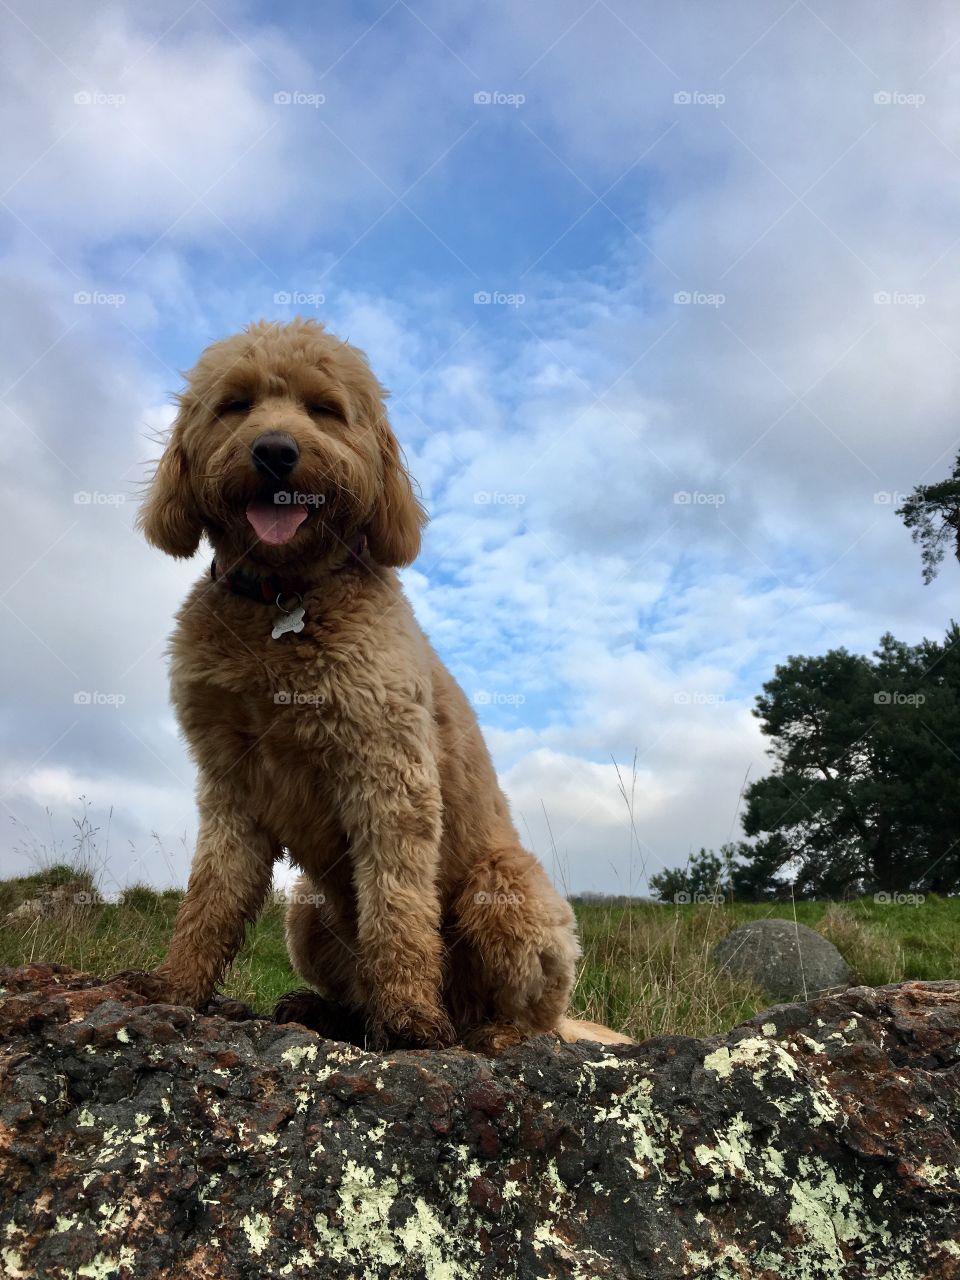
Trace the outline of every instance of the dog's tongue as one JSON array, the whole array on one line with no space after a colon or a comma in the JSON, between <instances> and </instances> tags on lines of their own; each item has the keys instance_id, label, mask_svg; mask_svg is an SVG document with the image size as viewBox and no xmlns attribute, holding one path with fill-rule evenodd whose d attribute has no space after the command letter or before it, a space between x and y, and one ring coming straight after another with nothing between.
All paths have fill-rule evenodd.
<instances>
[{"instance_id":1,"label":"dog's tongue","mask_svg":"<svg viewBox=\"0 0 960 1280\"><path fill-rule=\"evenodd\" d=\"M301 504L276 504L271 501L256 499L251 501L246 510L246 517L261 541L271 545L281 545L290 541L308 514L305 506Z\"/></svg>"}]
</instances>

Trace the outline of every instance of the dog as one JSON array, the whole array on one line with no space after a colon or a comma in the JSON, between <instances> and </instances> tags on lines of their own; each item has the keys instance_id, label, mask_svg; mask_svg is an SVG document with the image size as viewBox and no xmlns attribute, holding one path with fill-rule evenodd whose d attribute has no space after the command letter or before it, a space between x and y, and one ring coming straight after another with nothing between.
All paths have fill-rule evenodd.
<instances>
[{"instance_id":1,"label":"dog","mask_svg":"<svg viewBox=\"0 0 960 1280\"><path fill-rule=\"evenodd\" d=\"M270 891L274 864L285 850L301 874L288 903L286 935L292 965L314 994L287 1002L285 1017L303 1017L312 999L332 1022L361 1028L368 1047L440 1047L458 1043L490 1054L540 1033L559 1031L569 1040L623 1036L565 1018L579 952L573 912L533 855L522 848L472 708L419 627L394 571L416 559L426 519L386 415L385 394L362 353L314 321L262 322L208 348L187 378L169 439L138 516L148 542L173 557L192 557L205 534L215 554L210 573L193 588L179 612L171 646L171 699L198 770L199 839L167 957L154 975L153 996L201 1008L208 1001Z\"/></svg>"}]
</instances>

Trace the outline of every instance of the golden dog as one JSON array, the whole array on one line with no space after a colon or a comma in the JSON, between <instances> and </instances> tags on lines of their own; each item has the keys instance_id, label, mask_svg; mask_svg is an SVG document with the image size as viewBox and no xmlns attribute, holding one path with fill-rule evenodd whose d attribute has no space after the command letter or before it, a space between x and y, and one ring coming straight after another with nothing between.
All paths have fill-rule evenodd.
<instances>
[{"instance_id":1,"label":"golden dog","mask_svg":"<svg viewBox=\"0 0 960 1280\"><path fill-rule=\"evenodd\" d=\"M148 541L173 556L191 557L205 533L216 555L210 575L196 585L181 608L172 644L172 698L198 769L199 835L190 878L168 955L155 976L157 994L199 1007L208 1000L269 892L275 862L285 849L302 874L287 913L287 938L293 966L331 1009L362 1025L371 1046L439 1046L459 1041L488 1052L556 1028L569 1038L622 1038L564 1018L578 953L572 910L519 840L472 709L420 629L393 571L417 557L426 516L415 495L385 412L383 390L359 351L309 321L261 323L208 349L188 378L176 420L139 518Z\"/></svg>"}]
</instances>

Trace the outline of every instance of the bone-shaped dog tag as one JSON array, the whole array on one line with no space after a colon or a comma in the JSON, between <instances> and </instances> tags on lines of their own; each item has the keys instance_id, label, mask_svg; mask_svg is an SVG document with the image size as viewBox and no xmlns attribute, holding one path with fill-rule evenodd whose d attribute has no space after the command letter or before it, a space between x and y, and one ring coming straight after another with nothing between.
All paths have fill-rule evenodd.
<instances>
[{"instance_id":1,"label":"bone-shaped dog tag","mask_svg":"<svg viewBox=\"0 0 960 1280\"><path fill-rule=\"evenodd\" d=\"M298 606L293 609L285 612L276 622L271 633L272 639L278 639L288 633L298 633L303 631L305 611L302 606Z\"/></svg>"}]
</instances>

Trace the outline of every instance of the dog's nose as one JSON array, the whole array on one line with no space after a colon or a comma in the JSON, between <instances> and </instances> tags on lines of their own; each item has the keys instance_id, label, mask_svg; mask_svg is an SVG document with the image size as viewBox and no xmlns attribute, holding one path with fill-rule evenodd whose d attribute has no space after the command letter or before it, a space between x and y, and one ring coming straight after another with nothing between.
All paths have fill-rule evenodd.
<instances>
[{"instance_id":1,"label":"dog's nose","mask_svg":"<svg viewBox=\"0 0 960 1280\"><path fill-rule=\"evenodd\" d=\"M268 432L257 437L251 447L251 458L254 466L261 477L270 480L281 480L287 477L296 465L299 458L299 450L295 441L289 434L282 432Z\"/></svg>"}]
</instances>

